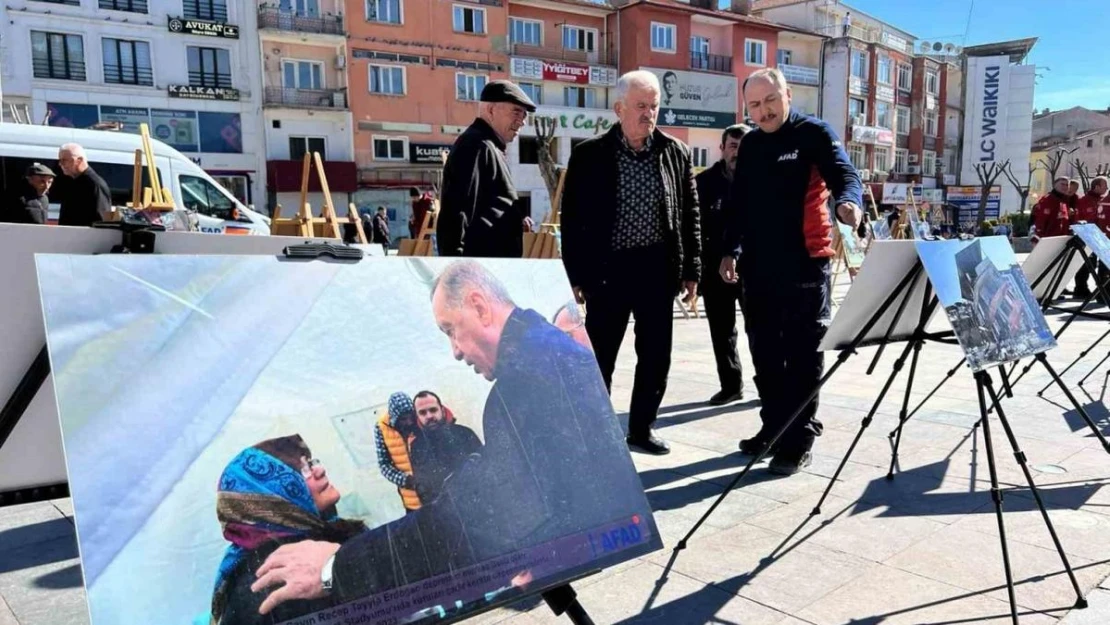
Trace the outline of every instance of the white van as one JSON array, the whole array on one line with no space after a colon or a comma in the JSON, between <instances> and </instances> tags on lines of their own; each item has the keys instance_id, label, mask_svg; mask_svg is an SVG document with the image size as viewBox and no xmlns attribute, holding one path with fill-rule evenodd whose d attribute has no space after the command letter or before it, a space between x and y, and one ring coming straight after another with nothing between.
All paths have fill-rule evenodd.
<instances>
[{"instance_id":1,"label":"white van","mask_svg":"<svg viewBox=\"0 0 1110 625\"><path fill-rule=\"evenodd\" d=\"M48 166L57 174L50 192L50 223L56 223L61 200L68 194L72 183L63 173L57 161L59 147L67 142L79 143L85 150L87 159L91 166L107 183L111 191L113 205L123 207L131 200L135 154L135 150L141 148L141 138L137 134L34 125L5 123L0 125L0 197L7 198L19 192L27 167L36 161ZM173 148L153 138L151 144L162 185L168 188L177 204L197 213L201 231L208 233L270 235L270 219L247 208L191 160ZM144 167L143 184L149 187L149 178Z\"/></svg>"}]
</instances>

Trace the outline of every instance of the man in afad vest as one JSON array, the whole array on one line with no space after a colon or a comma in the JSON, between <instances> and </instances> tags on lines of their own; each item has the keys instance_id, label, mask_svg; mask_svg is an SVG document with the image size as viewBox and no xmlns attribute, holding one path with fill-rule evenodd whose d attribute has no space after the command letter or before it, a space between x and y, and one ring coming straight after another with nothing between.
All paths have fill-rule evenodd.
<instances>
[{"instance_id":1,"label":"man in afad vest","mask_svg":"<svg viewBox=\"0 0 1110 625\"><path fill-rule=\"evenodd\" d=\"M1097 177L1091 181L1089 190L1086 194L1079 198L1076 204L1076 222L1083 222L1096 225L1101 229L1105 228L1102 223L1108 220L1099 214L1105 210L1101 205L1107 190L1106 177ZM1088 284L1088 279L1091 273L1085 264L1077 273L1075 279L1074 298L1085 300L1092 294ZM1096 278L1096 288L1103 278Z\"/></svg>"},{"instance_id":2,"label":"man in afad vest","mask_svg":"<svg viewBox=\"0 0 1110 625\"><path fill-rule=\"evenodd\" d=\"M375 431L375 437L380 469L383 476L397 487L407 514L413 512L421 507L421 502L416 491L410 455L411 444L415 438L417 425L413 400L404 393L396 392L389 397L387 413L378 421Z\"/></svg>"},{"instance_id":3,"label":"man in afad vest","mask_svg":"<svg viewBox=\"0 0 1110 625\"><path fill-rule=\"evenodd\" d=\"M1033 216L1034 236L1038 238L1066 235L1070 234L1069 226L1070 222L1069 207L1069 179L1065 177L1058 177L1054 182L1054 189L1038 201L1033 210Z\"/></svg>"}]
</instances>

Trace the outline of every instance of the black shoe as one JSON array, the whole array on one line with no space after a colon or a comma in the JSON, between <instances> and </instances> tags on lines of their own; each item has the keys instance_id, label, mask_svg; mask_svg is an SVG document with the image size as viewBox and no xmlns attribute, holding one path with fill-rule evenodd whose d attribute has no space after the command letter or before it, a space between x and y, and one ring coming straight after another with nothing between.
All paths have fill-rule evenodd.
<instances>
[{"instance_id":1,"label":"black shoe","mask_svg":"<svg viewBox=\"0 0 1110 625\"><path fill-rule=\"evenodd\" d=\"M630 435L626 438L626 442L631 451L653 455L665 455L670 453L670 449L666 442L650 433L647 437L634 437Z\"/></svg>"},{"instance_id":2,"label":"black shoe","mask_svg":"<svg viewBox=\"0 0 1110 625\"><path fill-rule=\"evenodd\" d=\"M743 455L752 456L757 456L762 453L767 447L767 440L757 436L752 438L741 440L739 446L739 450ZM775 449L772 449L769 453L773 453Z\"/></svg>"},{"instance_id":3,"label":"black shoe","mask_svg":"<svg viewBox=\"0 0 1110 625\"><path fill-rule=\"evenodd\" d=\"M787 476L794 475L812 463L812 455L810 451L805 451L800 456L795 453L785 454L776 454L769 464L768 470L773 474Z\"/></svg>"},{"instance_id":4,"label":"black shoe","mask_svg":"<svg viewBox=\"0 0 1110 625\"><path fill-rule=\"evenodd\" d=\"M708 404L714 406L720 406L730 404L744 399L743 389L735 391L722 390L713 395L708 401Z\"/></svg>"},{"instance_id":5,"label":"black shoe","mask_svg":"<svg viewBox=\"0 0 1110 625\"><path fill-rule=\"evenodd\" d=\"M1091 291L1082 291L1076 290L1072 295L1074 299L1081 300L1085 300L1091 297Z\"/></svg>"}]
</instances>

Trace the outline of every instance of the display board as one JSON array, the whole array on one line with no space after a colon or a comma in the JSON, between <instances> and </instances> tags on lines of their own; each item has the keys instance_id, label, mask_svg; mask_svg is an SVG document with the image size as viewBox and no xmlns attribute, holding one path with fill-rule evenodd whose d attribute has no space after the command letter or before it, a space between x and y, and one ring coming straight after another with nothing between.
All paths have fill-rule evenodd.
<instances>
[{"instance_id":1,"label":"display board","mask_svg":"<svg viewBox=\"0 0 1110 625\"><path fill-rule=\"evenodd\" d=\"M1052 276L1055 272L1055 268L1038 283L1034 284L1050 266L1055 259L1066 250L1068 242L1072 236L1043 237L1038 241L1023 263L1022 268L1024 274L1031 287L1034 297L1039 301L1046 297L1053 282ZM1061 280L1059 291L1071 283L1083 263L1083 259L1079 254L1075 254L1069 263Z\"/></svg>"},{"instance_id":2,"label":"display board","mask_svg":"<svg viewBox=\"0 0 1110 625\"><path fill-rule=\"evenodd\" d=\"M1097 225L1084 223L1071 226L1071 230L1081 239L1086 246L1098 259L1104 267L1110 268L1110 241L1105 234Z\"/></svg>"},{"instance_id":3,"label":"display board","mask_svg":"<svg viewBox=\"0 0 1110 625\"><path fill-rule=\"evenodd\" d=\"M843 303L838 309L820 347L822 351L840 350L847 348L885 300L913 268L918 261L917 253L912 240L876 240L870 248L860 271L853 282ZM891 340L905 340L911 337L920 320L927 281L921 276L910 293L910 300L890 336ZM897 301L872 328L862 342L863 346L882 342L899 306Z\"/></svg>"},{"instance_id":4,"label":"display board","mask_svg":"<svg viewBox=\"0 0 1110 625\"><path fill-rule=\"evenodd\" d=\"M983 237L968 241L916 241L918 253L972 370L977 372L992 366L1050 350L1057 344L1009 243L1005 237Z\"/></svg>"},{"instance_id":5,"label":"display board","mask_svg":"<svg viewBox=\"0 0 1110 625\"><path fill-rule=\"evenodd\" d=\"M866 253L858 237L855 229L848 225L838 222L837 223L838 230L844 249L844 257L849 268L856 268L862 266Z\"/></svg>"},{"instance_id":6,"label":"display board","mask_svg":"<svg viewBox=\"0 0 1110 625\"><path fill-rule=\"evenodd\" d=\"M270 622L365 624L450 622L661 548L660 538L592 351L549 321L573 295L560 261L389 258L347 263L285 261L270 257L96 256L38 255L38 271L92 625ZM293 557L302 567L279 567L253 591L259 568ZM309 571L291 596L277 589L296 571ZM329 571L330 591L320 580Z\"/></svg>"},{"instance_id":7,"label":"display board","mask_svg":"<svg viewBox=\"0 0 1110 625\"><path fill-rule=\"evenodd\" d=\"M4 288L4 296L0 298L0 345L4 346L0 361L0 401L7 401L46 342L33 256L38 253L98 254L107 252L122 239L118 230L69 227L48 227L33 225L0 224L0 282ZM37 394L9 437L0 449L0 492L66 482L66 477L53 386L48 380ZM277 255L288 245L305 242L296 238L260 236L226 236L178 232L164 232L157 235L155 252L162 254L256 254ZM268 320L275 311L256 310L240 321L244 328Z\"/></svg>"}]
</instances>

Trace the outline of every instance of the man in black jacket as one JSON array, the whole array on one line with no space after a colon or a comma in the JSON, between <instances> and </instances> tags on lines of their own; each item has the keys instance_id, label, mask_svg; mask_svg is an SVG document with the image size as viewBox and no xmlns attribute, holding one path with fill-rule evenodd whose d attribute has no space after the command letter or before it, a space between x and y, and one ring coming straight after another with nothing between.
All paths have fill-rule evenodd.
<instances>
[{"instance_id":1,"label":"man in black jacket","mask_svg":"<svg viewBox=\"0 0 1110 625\"><path fill-rule=\"evenodd\" d=\"M47 224L49 209L49 201L48 194L55 177L54 172L48 167L35 161L27 170L25 176L25 182L17 195L9 200L9 204L0 211L0 222L28 224Z\"/></svg>"},{"instance_id":2,"label":"man in black jacket","mask_svg":"<svg viewBox=\"0 0 1110 625\"><path fill-rule=\"evenodd\" d=\"M742 306L742 282L725 283L716 271L708 270L703 273L700 289L703 298L721 389L708 400L711 405L723 405L744 399L742 369L737 349L736 307L739 302ZM696 179L701 221L703 268L718 267L723 254L723 234L726 224L722 209L734 176L738 149L742 138L751 129L741 123L729 127L722 133L721 159L710 168L700 173Z\"/></svg>"},{"instance_id":3,"label":"man in black jacket","mask_svg":"<svg viewBox=\"0 0 1110 625\"><path fill-rule=\"evenodd\" d=\"M591 353L536 312L517 307L501 282L477 262L467 259L448 265L433 285L431 305L437 325L448 338L453 356L493 383L484 408L482 429L485 441L482 451L447 479L439 498L412 514L349 539L341 545L313 540L281 547L258 569L254 592L271 592L261 608L266 612L285 601L335 595L337 602L349 601L500 556L578 535L579 547L558 554L562 563L590 552L589 542L581 533L620 519L638 517L644 536L655 540L655 529L647 520L649 512L642 486L621 440L621 431ZM435 543L420 548L422 540Z\"/></svg>"},{"instance_id":4,"label":"man in black jacket","mask_svg":"<svg viewBox=\"0 0 1110 625\"><path fill-rule=\"evenodd\" d=\"M437 249L440 256L496 257L519 258L523 257L523 229L532 225L529 217L521 214L516 202L518 198L505 157L506 146L514 140L528 115L537 107L517 85L505 80L489 82L482 92L478 118L461 134L452 147L444 168L441 207L436 226Z\"/></svg>"},{"instance_id":5,"label":"man in black jacket","mask_svg":"<svg viewBox=\"0 0 1110 625\"><path fill-rule=\"evenodd\" d=\"M73 143L62 145L59 151L59 164L64 174L74 179L60 207L58 224L65 226L90 226L94 223L106 219L112 210L111 192L106 182L88 164L83 146Z\"/></svg>"},{"instance_id":6,"label":"man in black jacket","mask_svg":"<svg viewBox=\"0 0 1110 625\"><path fill-rule=\"evenodd\" d=\"M832 244L832 223L827 206L831 194L837 219L855 228L859 225L862 183L835 132L825 121L789 110L791 93L781 72L774 68L756 71L744 82L744 96L750 116L760 127L746 135L740 149L727 213L730 217L720 271L725 282L737 282L737 259L743 254L742 268L745 293L745 323L761 401L763 426L756 437L740 441L741 452L754 455L762 452L799 406L797 402L811 394L823 373L823 353L817 351L831 318L830 258L834 255ZM771 472L791 475L810 463L812 443L822 430L815 397L779 440L770 465Z\"/></svg>"},{"instance_id":7,"label":"man in black jacket","mask_svg":"<svg viewBox=\"0 0 1110 625\"><path fill-rule=\"evenodd\" d=\"M661 95L658 78L648 71L633 71L618 80L615 110L619 122L603 135L586 140L574 148L568 165L561 204L563 261L576 296L587 305L586 328L605 381L609 388L630 315L635 318L637 364L629 415L628 445L635 451L659 455L669 453L669 447L651 431L664 395L671 361L674 299L684 285L689 298L695 296L701 268L698 199L688 146L655 128Z\"/></svg>"},{"instance_id":8,"label":"man in black jacket","mask_svg":"<svg viewBox=\"0 0 1110 625\"><path fill-rule=\"evenodd\" d=\"M418 427L409 451L413 472L414 485L422 503L429 504L437 499L447 478L460 468L471 455L481 451L482 443L473 430L456 422L446 411L438 394L425 390L417 393L413 398Z\"/></svg>"},{"instance_id":9,"label":"man in black jacket","mask_svg":"<svg viewBox=\"0 0 1110 625\"><path fill-rule=\"evenodd\" d=\"M388 252L390 240L389 222L385 206L379 206L375 215L372 221L372 231L371 235L374 242L382 245L384 250Z\"/></svg>"}]
</instances>

